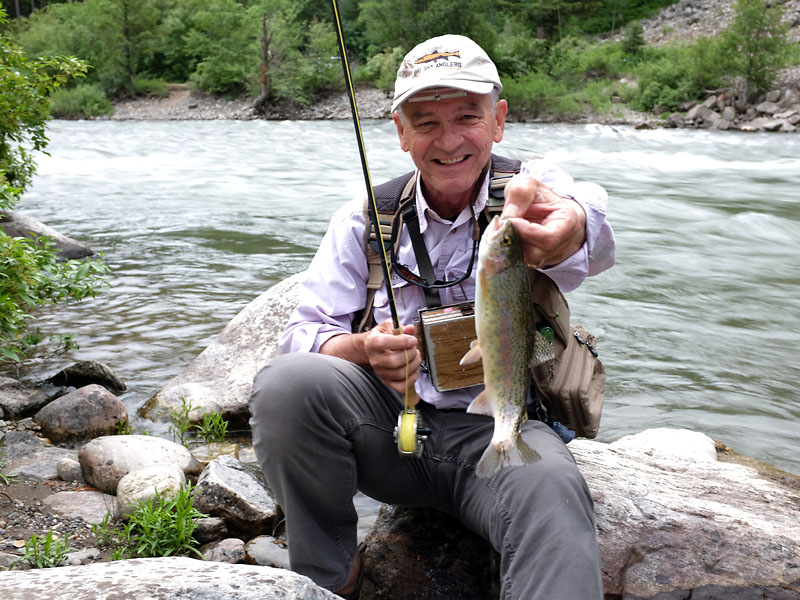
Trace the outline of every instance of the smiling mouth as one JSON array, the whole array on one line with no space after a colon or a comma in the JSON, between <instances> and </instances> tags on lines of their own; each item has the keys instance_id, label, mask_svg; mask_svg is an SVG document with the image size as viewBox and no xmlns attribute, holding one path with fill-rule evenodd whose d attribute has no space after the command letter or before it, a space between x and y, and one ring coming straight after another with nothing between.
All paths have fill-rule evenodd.
<instances>
[{"instance_id":1,"label":"smiling mouth","mask_svg":"<svg viewBox=\"0 0 800 600\"><path fill-rule=\"evenodd\" d=\"M434 159L438 164L447 166L457 164L466 161L469 157L469 155L465 155L449 159Z\"/></svg>"}]
</instances>

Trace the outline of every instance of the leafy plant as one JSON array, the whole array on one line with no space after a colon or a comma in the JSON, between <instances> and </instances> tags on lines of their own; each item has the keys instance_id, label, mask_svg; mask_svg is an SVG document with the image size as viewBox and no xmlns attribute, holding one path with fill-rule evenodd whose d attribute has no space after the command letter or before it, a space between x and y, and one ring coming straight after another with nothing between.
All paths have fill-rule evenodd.
<instances>
[{"instance_id":1,"label":"leafy plant","mask_svg":"<svg viewBox=\"0 0 800 600\"><path fill-rule=\"evenodd\" d=\"M201 424L196 425L197 433L209 444L224 441L227 431L228 425L228 421L223 418L221 413L217 411L203 413L203 420Z\"/></svg>"},{"instance_id":2,"label":"leafy plant","mask_svg":"<svg viewBox=\"0 0 800 600\"><path fill-rule=\"evenodd\" d=\"M192 408L191 401L187 401L184 397L181 397L181 408L171 412L170 416L171 422L169 429L173 436L173 440L177 439L176 441L182 445L187 447L187 434L193 425L190 419L190 415Z\"/></svg>"},{"instance_id":3,"label":"leafy plant","mask_svg":"<svg viewBox=\"0 0 800 600\"><path fill-rule=\"evenodd\" d=\"M50 95L52 115L57 118L78 118L99 116L114 113L112 104L98 83L85 83L69 88L59 88Z\"/></svg>"},{"instance_id":4,"label":"leafy plant","mask_svg":"<svg viewBox=\"0 0 800 600\"><path fill-rule=\"evenodd\" d=\"M36 534L32 534L25 544L24 548L24 552L20 559L14 562L9 569L21 561L27 561L34 568L51 568L60 566L64 561L68 553L76 549L68 546L68 541L69 533L64 539L54 538L52 529L50 529L47 535L44 539L40 539Z\"/></svg>"},{"instance_id":5,"label":"leafy plant","mask_svg":"<svg viewBox=\"0 0 800 600\"><path fill-rule=\"evenodd\" d=\"M107 514L102 523L92 528L95 537L99 544L106 546L115 546L112 555L112 560L136 557L152 557L186 555L192 554L203 556L196 547L197 542L193 537L197 519L208 516L193 507L193 487L182 487L173 495L161 494L156 490L155 497L141 503L126 523L116 527L110 524L110 516Z\"/></svg>"}]
</instances>

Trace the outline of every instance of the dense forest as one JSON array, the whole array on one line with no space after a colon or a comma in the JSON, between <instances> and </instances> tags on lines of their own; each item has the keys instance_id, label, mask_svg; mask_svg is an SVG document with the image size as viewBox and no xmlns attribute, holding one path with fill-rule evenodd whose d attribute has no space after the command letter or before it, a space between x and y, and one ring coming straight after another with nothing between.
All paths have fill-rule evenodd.
<instances>
[{"instance_id":1,"label":"dense forest","mask_svg":"<svg viewBox=\"0 0 800 600\"><path fill-rule=\"evenodd\" d=\"M768 7L764 0L737 0L737 21L721 36L655 47L645 45L639 20L653 15L672 0L339 0L342 25L357 83L391 89L399 60L413 44L443 32L467 34L483 46L497 63L512 105L527 113L566 118L585 109L608 110L613 99L641 110L670 110L739 79L744 81L751 96L768 88L781 66L799 61L797 48L788 41L778 4ZM277 102L311 103L319 95L343 89L331 0L2 0L9 18L4 32L30 56L74 56L89 65L86 76L54 92L52 105L59 116L102 114L111 110L111 100L134 95L166 93L166 82L189 82L201 91L233 97L252 96L258 107Z\"/></svg>"}]
</instances>

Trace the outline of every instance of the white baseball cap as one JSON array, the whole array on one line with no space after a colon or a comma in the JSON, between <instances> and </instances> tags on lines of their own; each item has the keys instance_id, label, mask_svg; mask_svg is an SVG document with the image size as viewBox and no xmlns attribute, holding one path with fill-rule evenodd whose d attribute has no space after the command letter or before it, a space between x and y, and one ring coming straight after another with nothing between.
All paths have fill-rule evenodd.
<instances>
[{"instance_id":1,"label":"white baseball cap","mask_svg":"<svg viewBox=\"0 0 800 600\"><path fill-rule=\"evenodd\" d=\"M502 87L496 67L484 50L469 38L459 35L444 35L424 41L415 47L406 55L398 69L392 108L392 112L396 111L401 104L422 90L434 88L449 88L479 94L488 94L494 89L501 91ZM435 89L432 94L419 99L439 99L453 96L446 93L440 94Z\"/></svg>"}]
</instances>

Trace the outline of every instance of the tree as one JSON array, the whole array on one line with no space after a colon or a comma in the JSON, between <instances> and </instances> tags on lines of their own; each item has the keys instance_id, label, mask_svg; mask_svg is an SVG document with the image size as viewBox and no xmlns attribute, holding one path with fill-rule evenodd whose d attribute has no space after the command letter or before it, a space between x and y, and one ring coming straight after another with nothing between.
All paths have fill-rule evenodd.
<instances>
[{"instance_id":1,"label":"tree","mask_svg":"<svg viewBox=\"0 0 800 600\"><path fill-rule=\"evenodd\" d=\"M738 0L735 9L735 17L733 22L723 35L723 45L728 64L728 72L733 75L742 77L745 85L745 95L749 101L769 89L776 79L779 71L784 65L791 45L787 35L788 27L782 23L782 10L779 5L767 7L765 0Z\"/></svg>"},{"instance_id":2,"label":"tree","mask_svg":"<svg viewBox=\"0 0 800 600\"><path fill-rule=\"evenodd\" d=\"M45 151L47 143L46 124L50 117L48 94L71 79L85 74L86 65L76 59L64 57L29 59L17 45L9 41L0 32L0 213L16 205L21 194L30 184L35 168L32 151ZM38 343L41 334L29 327L33 307L69 300L78 300L96 294L94 284L101 280L107 269L101 261L73 261L59 262L47 241L10 237L0 230L0 360L18 360ZM0 26L6 22L6 13L0 8Z\"/></svg>"}]
</instances>

